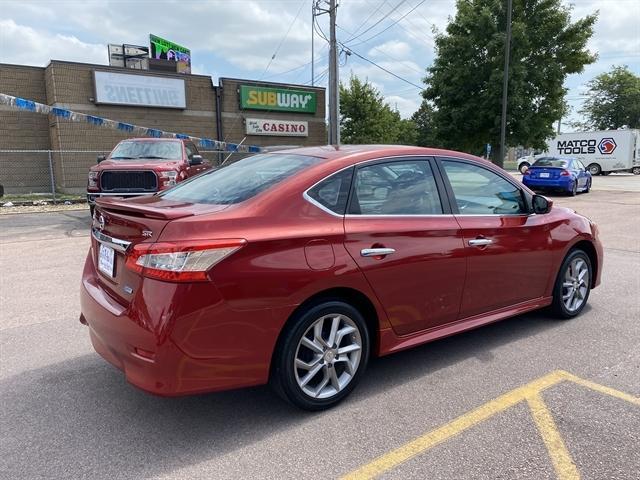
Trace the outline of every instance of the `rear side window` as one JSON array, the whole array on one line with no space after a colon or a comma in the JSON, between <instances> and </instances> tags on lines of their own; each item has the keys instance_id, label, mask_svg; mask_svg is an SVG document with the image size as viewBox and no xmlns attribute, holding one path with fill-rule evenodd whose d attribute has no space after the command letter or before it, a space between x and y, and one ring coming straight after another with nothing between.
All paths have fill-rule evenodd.
<instances>
[{"instance_id":1,"label":"rear side window","mask_svg":"<svg viewBox=\"0 0 640 480\"><path fill-rule=\"evenodd\" d=\"M428 161L424 160L409 160L381 163L361 167L356 171L349 209L349 214L374 215L427 215L442 214L443 210L432 169Z\"/></svg>"},{"instance_id":2,"label":"rear side window","mask_svg":"<svg viewBox=\"0 0 640 480\"><path fill-rule=\"evenodd\" d=\"M307 195L318 204L336 214L344 215L346 208L353 170L353 168L348 168L329 177L320 182L309 190L308 189Z\"/></svg>"},{"instance_id":3,"label":"rear side window","mask_svg":"<svg viewBox=\"0 0 640 480\"><path fill-rule=\"evenodd\" d=\"M244 159L225 167L210 171L178 185L160 195L167 199L192 203L217 204L236 204L251 198L303 170L322 161L322 158L291 154L259 154Z\"/></svg>"}]
</instances>

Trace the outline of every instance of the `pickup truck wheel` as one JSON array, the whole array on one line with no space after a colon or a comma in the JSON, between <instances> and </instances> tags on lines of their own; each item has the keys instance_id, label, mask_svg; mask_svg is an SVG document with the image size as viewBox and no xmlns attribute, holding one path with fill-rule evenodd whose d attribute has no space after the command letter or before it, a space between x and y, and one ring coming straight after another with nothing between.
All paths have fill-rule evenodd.
<instances>
[{"instance_id":1,"label":"pickup truck wheel","mask_svg":"<svg viewBox=\"0 0 640 480\"><path fill-rule=\"evenodd\" d=\"M528 162L524 162L520 164L519 169L520 173L523 174L529 169L530 165Z\"/></svg>"},{"instance_id":2,"label":"pickup truck wheel","mask_svg":"<svg viewBox=\"0 0 640 480\"><path fill-rule=\"evenodd\" d=\"M640 166L635 166L637 167L633 167L632 170L631 170L634 175L640 175Z\"/></svg>"},{"instance_id":3,"label":"pickup truck wheel","mask_svg":"<svg viewBox=\"0 0 640 480\"><path fill-rule=\"evenodd\" d=\"M599 164L595 163L593 163L588 165L587 170L593 175L598 175L600 174L602 170Z\"/></svg>"}]
</instances>

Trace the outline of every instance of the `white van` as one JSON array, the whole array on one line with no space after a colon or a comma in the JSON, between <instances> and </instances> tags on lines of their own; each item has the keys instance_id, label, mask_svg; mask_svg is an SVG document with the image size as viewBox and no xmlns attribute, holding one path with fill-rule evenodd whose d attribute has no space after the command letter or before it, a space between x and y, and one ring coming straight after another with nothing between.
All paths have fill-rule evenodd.
<instances>
[{"instance_id":1,"label":"white van","mask_svg":"<svg viewBox=\"0 0 640 480\"><path fill-rule=\"evenodd\" d=\"M612 131L578 132L561 134L547 142L547 151L542 155L524 157L518 158L518 169L523 172L540 156L548 156L571 157L580 160L593 175L606 174L616 171L630 171L637 175L640 174L640 130L613 130Z\"/></svg>"}]
</instances>

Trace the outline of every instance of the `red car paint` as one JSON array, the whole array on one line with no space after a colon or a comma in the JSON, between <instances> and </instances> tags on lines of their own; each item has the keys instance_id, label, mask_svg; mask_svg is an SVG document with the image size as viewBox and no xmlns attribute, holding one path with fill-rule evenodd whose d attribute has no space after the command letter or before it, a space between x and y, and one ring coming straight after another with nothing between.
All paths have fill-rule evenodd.
<instances>
[{"instance_id":1,"label":"red car paint","mask_svg":"<svg viewBox=\"0 0 640 480\"><path fill-rule=\"evenodd\" d=\"M85 263L81 291L81 321L88 325L93 346L104 358L124 371L128 382L158 395L180 395L264 384L269 380L271 361L279 336L298 307L317 295L343 296L369 306L373 355L381 356L549 305L556 275L566 253L580 242L590 254L594 270L592 288L600 283L603 253L594 223L570 210L554 206L548 214L510 215L459 215L357 217L331 214L306 199L302 193L331 174L345 168L388 157L451 157L471 161L502 176L529 195L534 194L500 169L479 158L456 152L414 147L350 146L295 149L287 152L325 159L243 202L232 205L179 203L157 196L129 199L99 199L94 219L103 221L102 233L137 245L186 241L203 242L243 238L243 246L207 271L206 281L178 282L149 278L126 267L126 254L116 252L114 280L98 272L96 260L99 241L94 237ZM356 252L374 246L392 246L399 254L387 257L362 257ZM484 248L467 247L467 238L492 237L495 243Z\"/></svg>"},{"instance_id":2,"label":"red car paint","mask_svg":"<svg viewBox=\"0 0 640 480\"><path fill-rule=\"evenodd\" d=\"M96 199L102 196L123 196L128 197L152 194L165 189L188 178L212 168L212 164L207 160L201 159L194 162L193 155L201 156L195 145L191 140L162 138L144 138L128 139L119 142L110 154L96 165L91 167L89 176L95 176L95 185L90 184L92 180L88 180L87 193L88 202L93 206ZM170 160L165 160L144 158L123 160L112 159L117 147L126 142L143 142L147 143L172 142L180 144L180 157ZM153 172L156 182L155 188L145 191L141 189L113 188L106 191L103 187L101 179L104 172ZM161 176L166 172L176 172L175 181L171 182Z\"/></svg>"}]
</instances>

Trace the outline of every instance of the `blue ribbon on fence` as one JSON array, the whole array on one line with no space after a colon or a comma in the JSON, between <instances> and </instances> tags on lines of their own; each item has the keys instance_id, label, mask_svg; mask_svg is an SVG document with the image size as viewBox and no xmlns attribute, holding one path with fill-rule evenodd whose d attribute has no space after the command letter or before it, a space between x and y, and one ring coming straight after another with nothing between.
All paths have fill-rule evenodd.
<instances>
[{"instance_id":1,"label":"blue ribbon on fence","mask_svg":"<svg viewBox=\"0 0 640 480\"><path fill-rule=\"evenodd\" d=\"M86 115L86 120L87 122L97 126L102 126L104 123L104 119L100 117L90 115Z\"/></svg>"},{"instance_id":2,"label":"blue ribbon on fence","mask_svg":"<svg viewBox=\"0 0 640 480\"><path fill-rule=\"evenodd\" d=\"M56 107L51 108L51 113L59 117L66 118L68 118L67 119L71 117L71 112L68 110Z\"/></svg>"},{"instance_id":3,"label":"blue ribbon on fence","mask_svg":"<svg viewBox=\"0 0 640 480\"><path fill-rule=\"evenodd\" d=\"M15 100L15 103L18 108L35 112L36 110L36 103L32 101L17 97Z\"/></svg>"},{"instance_id":4,"label":"blue ribbon on fence","mask_svg":"<svg viewBox=\"0 0 640 480\"><path fill-rule=\"evenodd\" d=\"M122 122L115 121L96 116L88 115L57 107L51 107L47 105L22 98L4 94L0 94L1 103L24 110L44 114L50 113L58 117L64 118L76 122L85 121L93 125L111 128L116 128L122 131L158 138L166 136L182 139L190 139L198 142L201 147L231 152L242 152L257 153L261 151L261 147L254 145L242 145L206 138L195 137L184 134L167 132L157 129L138 126Z\"/></svg>"},{"instance_id":5,"label":"blue ribbon on fence","mask_svg":"<svg viewBox=\"0 0 640 480\"><path fill-rule=\"evenodd\" d=\"M147 135L154 138L159 138L161 137L163 132L162 131L157 129L147 128L146 132L146 136Z\"/></svg>"},{"instance_id":6,"label":"blue ribbon on fence","mask_svg":"<svg viewBox=\"0 0 640 480\"><path fill-rule=\"evenodd\" d=\"M118 130L120 130L128 132L132 132L134 129L134 125L122 122L118 122L117 126Z\"/></svg>"}]
</instances>

